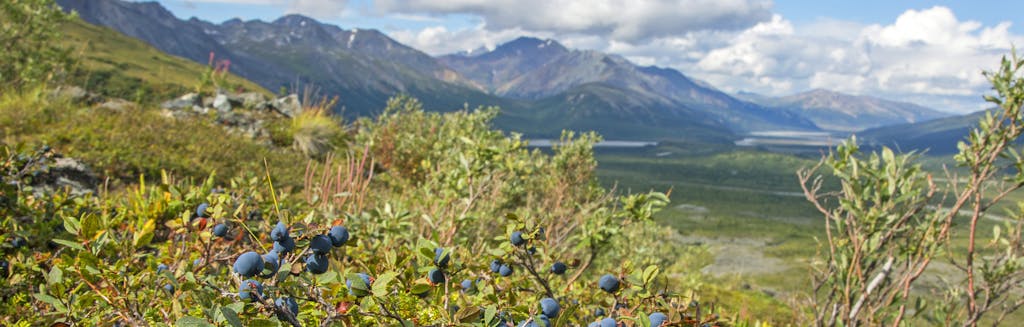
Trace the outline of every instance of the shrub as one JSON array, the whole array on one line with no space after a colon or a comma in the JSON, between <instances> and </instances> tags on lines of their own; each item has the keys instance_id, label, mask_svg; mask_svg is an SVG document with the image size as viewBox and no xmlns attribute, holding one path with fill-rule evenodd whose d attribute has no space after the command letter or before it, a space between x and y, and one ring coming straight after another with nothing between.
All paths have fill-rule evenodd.
<instances>
[{"instance_id":1,"label":"shrub","mask_svg":"<svg viewBox=\"0 0 1024 327\"><path fill-rule=\"evenodd\" d=\"M997 94L984 98L999 107L985 116L958 147L960 151L954 158L965 170L965 176L949 175L941 189L933 178L916 164L912 155L898 155L888 148L866 156L862 155L854 139L841 145L816 167L799 173L805 195L826 218L826 239L823 243L823 261L815 268L815 323L820 326L901 325L914 318L934 324L976 326L987 313L998 313L991 321L997 324L1019 309L1024 275L1020 260L1024 253L1020 212L1013 212L1014 218L1001 227L996 225L987 250L976 246L979 222L986 212L1005 197L1024 185L1024 160L1014 145L1024 131L1024 78L1020 74L1024 61L1014 52L1010 58L1003 57L999 70L985 73ZM941 296L922 296L912 288L934 261L949 260L966 278L937 291ZM824 177L813 173L821 166L826 166L841 184L840 191L819 194ZM965 245L953 241L955 220L963 212L969 215Z\"/></svg>"},{"instance_id":2,"label":"shrub","mask_svg":"<svg viewBox=\"0 0 1024 327\"><path fill-rule=\"evenodd\" d=\"M52 0L19 0L0 2L0 89L19 89L24 86L42 84L56 78L68 68L70 60L68 51L60 46L61 35L58 26L68 18Z\"/></svg>"},{"instance_id":3,"label":"shrub","mask_svg":"<svg viewBox=\"0 0 1024 327\"><path fill-rule=\"evenodd\" d=\"M664 194L656 193L619 197L599 187L593 178L589 148L596 137L566 137L567 143L550 156L523 148L517 136L507 137L486 127L494 111L459 112L441 115L412 110L364 122L354 143L369 150L348 156L368 156L367 162L391 162L370 177L362 210L350 211L319 203L338 194L324 194L309 200L278 189L266 178L232 178L220 183L213 177L199 183L162 176L153 183L143 179L121 191L70 199L57 195L36 196L22 193L18 200L32 221L21 221L8 214L0 223L4 236L36 234L45 227L56 246L50 249L37 240L9 256L12 271L0 314L2 324L67 322L86 325L157 323L247 325L279 324L325 325L492 325L500 321L583 325L600 319L590 314L599 307L617 319L643 326L652 312L665 312L670 323L682 325L718 324L714 315L698 316L694 295L677 291L666 273L667 261L687 261L689 257L657 258L649 256L651 248L676 246L650 236L664 230L651 222L651 215L668 203ZM599 290L598 278L605 273L621 277L618 293L608 294ZM261 257L264 270L254 274L251 265L242 265L247 277L232 274L235 262L244 252L247 263ZM276 235L278 240L292 240L294 252L272 251L278 222L283 224L289 236ZM226 239L213 235L214 221L232 225ZM488 266L496 259L515 274L501 276ZM547 273L554 262L569 262L566 275ZM508 243L512 231L522 231L523 247ZM340 234L339 225L348 231L348 242L332 242ZM462 292L461 280L473 281L473 292ZM402 140L398 147L382 146L379 140ZM194 212L203 202L209 205L202 216ZM420 159L419 167L412 166L406 155ZM29 304L41 310L23 311ZM418 125L438 128L416 130ZM542 308L554 316L541 316ZM422 125L402 124L418 120ZM393 138L405 134L414 139Z\"/></svg>"}]
</instances>

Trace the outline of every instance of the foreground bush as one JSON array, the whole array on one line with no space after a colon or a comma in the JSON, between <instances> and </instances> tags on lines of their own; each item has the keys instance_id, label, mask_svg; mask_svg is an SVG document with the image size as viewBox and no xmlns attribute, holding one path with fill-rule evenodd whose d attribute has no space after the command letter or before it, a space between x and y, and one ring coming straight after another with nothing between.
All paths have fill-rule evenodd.
<instances>
[{"instance_id":1,"label":"foreground bush","mask_svg":"<svg viewBox=\"0 0 1024 327\"><path fill-rule=\"evenodd\" d=\"M188 179L177 181L165 174L155 182L144 178L123 190L76 198L61 194L35 195L28 186L32 173L16 173L45 167L45 160L21 160L13 153L6 169L5 191L0 226L5 244L4 288L0 324L19 326L62 321L81 325L152 324L257 326L262 325L502 325L586 325L606 319L632 326L648 326L652 320L680 326L721 324L693 293L679 287L665 272L680 273L701 251L663 241L672 234L650 222L652 215L667 203L666 195L655 193L616 196L596 184L591 146L598 137L567 135L551 156L528 150L518 136L508 137L487 127L496 110L435 114L423 112L415 100L399 97L378 119L361 121L350 148L358 150L307 166L305 188L282 192L264 172L257 177L210 178L198 183Z\"/></svg>"}]
</instances>

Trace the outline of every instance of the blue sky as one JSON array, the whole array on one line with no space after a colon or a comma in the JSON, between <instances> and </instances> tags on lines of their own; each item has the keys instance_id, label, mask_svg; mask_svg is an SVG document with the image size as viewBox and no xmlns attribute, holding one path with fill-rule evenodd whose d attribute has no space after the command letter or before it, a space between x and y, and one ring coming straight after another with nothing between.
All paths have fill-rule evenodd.
<instances>
[{"instance_id":1,"label":"blue sky","mask_svg":"<svg viewBox=\"0 0 1024 327\"><path fill-rule=\"evenodd\" d=\"M1024 27L1013 20L1024 10L1024 1L875 1L663 0L399 0L159 0L180 18L196 17L217 23L232 18L272 20L287 13L299 13L345 28L372 28L381 30L397 40L433 55L494 46L523 35L554 39L571 48L597 50L621 55L639 64L674 68L729 92L747 91L771 95L784 95L820 88L920 103L943 111L968 112L986 107L980 96L989 88L980 71L995 68L1001 55L1009 52L1011 44L1024 44Z\"/></svg>"}]
</instances>

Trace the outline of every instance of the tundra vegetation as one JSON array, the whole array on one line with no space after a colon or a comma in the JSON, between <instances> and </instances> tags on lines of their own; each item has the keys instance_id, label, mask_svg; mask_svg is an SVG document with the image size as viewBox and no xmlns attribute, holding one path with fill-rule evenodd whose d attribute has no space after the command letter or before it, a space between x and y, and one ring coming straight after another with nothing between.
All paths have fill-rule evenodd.
<instances>
[{"instance_id":1,"label":"tundra vegetation","mask_svg":"<svg viewBox=\"0 0 1024 327\"><path fill-rule=\"evenodd\" d=\"M81 79L83 67L71 62L56 25L75 20L60 13L51 0L21 0L0 4L0 124L3 150L0 154L0 280L0 323L7 326L70 325L295 326L550 326L769 326L759 320L830 326L999 323L1024 304L1020 288L1021 218L1013 216L983 241L976 227L988 209L1024 183L1023 161L1013 147L1024 126L1020 107L1024 94L1018 57L1004 59L1000 69L988 74L997 94L987 98L999 106L962 145L957 160L966 176L949 175L943 187L908 156L883 149L877 154L861 154L853 139L798 176L808 198L826 219L826 235L815 267L812 300L779 317L736 318L729 303L709 304L701 295L710 288L699 271L707 262L706 248L680 243L676 231L653 222L655 214L669 204L669 193L622 193L598 184L593 148L600 136L567 132L549 152L528 148L520 136L491 129L498 108L427 113L415 99L401 96L392 99L380 115L345 123L329 114L337 100L303 101L307 108L285 118L269 118L271 134L264 143L226 132L213 117L170 118L141 101L134 107L115 110L64 97L52 89ZM46 188L62 155L77 157L100 172L104 180L91 191ZM229 63L212 61L190 90L209 96L230 82ZM963 276L950 276L948 288L913 288L929 266L940 260L950 261Z\"/></svg>"}]
</instances>

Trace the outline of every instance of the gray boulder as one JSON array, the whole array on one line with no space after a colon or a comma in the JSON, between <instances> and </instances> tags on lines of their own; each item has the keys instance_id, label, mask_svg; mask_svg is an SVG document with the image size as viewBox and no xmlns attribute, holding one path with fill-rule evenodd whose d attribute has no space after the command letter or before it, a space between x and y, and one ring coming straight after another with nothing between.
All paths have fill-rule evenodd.
<instances>
[{"instance_id":1,"label":"gray boulder","mask_svg":"<svg viewBox=\"0 0 1024 327\"><path fill-rule=\"evenodd\" d=\"M37 177L33 184L36 192L52 192L67 188L72 195L81 195L89 193L95 193L100 179L83 163L72 158L58 157L54 161L48 168L46 172Z\"/></svg>"},{"instance_id":2,"label":"gray boulder","mask_svg":"<svg viewBox=\"0 0 1024 327\"><path fill-rule=\"evenodd\" d=\"M164 109L175 110L190 109L194 107L202 107L202 100L199 94L193 93L188 93L176 99L170 100L162 103L160 107Z\"/></svg>"},{"instance_id":3,"label":"gray boulder","mask_svg":"<svg viewBox=\"0 0 1024 327\"><path fill-rule=\"evenodd\" d=\"M241 93L228 98L236 102L241 106L246 108L255 109L262 104L267 103L267 98L263 94L254 92L249 92L245 93Z\"/></svg>"},{"instance_id":4,"label":"gray boulder","mask_svg":"<svg viewBox=\"0 0 1024 327\"><path fill-rule=\"evenodd\" d=\"M212 106L214 108L219 112L224 113L232 111L232 105L229 100L228 96L224 94L217 94L213 101Z\"/></svg>"},{"instance_id":5,"label":"gray boulder","mask_svg":"<svg viewBox=\"0 0 1024 327\"><path fill-rule=\"evenodd\" d=\"M75 103L81 103L94 104L102 101L102 97L96 94L90 92L78 86L60 86L51 91L51 97L65 99Z\"/></svg>"},{"instance_id":6,"label":"gray boulder","mask_svg":"<svg viewBox=\"0 0 1024 327\"><path fill-rule=\"evenodd\" d=\"M301 102L297 94L292 94L287 96L280 98L274 101L274 108L281 114L285 116L290 118L301 113L303 109Z\"/></svg>"},{"instance_id":7,"label":"gray boulder","mask_svg":"<svg viewBox=\"0 0 1024 327\"><path fill-rule=\"evenodd\" d=\"M113 111L119 111L117 112L124 111L136 107L135 103L119 98L116 98L105 101L97 107Z\"/></svg>"}]
</instances>

